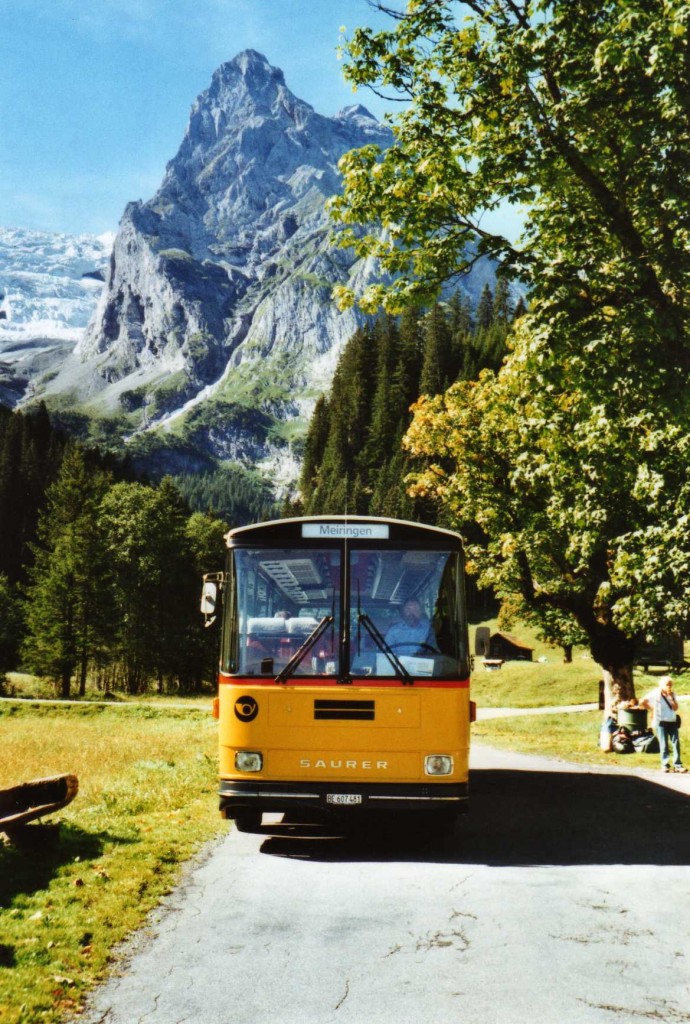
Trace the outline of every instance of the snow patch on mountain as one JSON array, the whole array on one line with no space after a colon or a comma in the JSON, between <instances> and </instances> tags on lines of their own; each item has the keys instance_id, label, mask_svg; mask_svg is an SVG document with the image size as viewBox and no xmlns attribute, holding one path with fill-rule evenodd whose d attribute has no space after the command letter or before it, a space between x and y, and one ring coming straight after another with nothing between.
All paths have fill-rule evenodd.
<instances>
[{"instance_id":1,"label":"snow patch on mountain","mask_svg":"<svg viewBox=\"0 0 690 1024\"><path fill-rule=\"evenodd\" d=\"M114 233L97 236L60 234L0 226L0 401L13 406L31 389L36 379L57 369L82 338L103 290Z\"/></svg>"}]
</instances>

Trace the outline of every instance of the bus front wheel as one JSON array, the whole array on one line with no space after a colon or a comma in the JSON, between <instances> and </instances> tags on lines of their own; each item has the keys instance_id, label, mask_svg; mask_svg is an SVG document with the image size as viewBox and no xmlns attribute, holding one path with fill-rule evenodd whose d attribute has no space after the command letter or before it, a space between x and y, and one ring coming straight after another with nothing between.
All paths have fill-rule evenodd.
<instances>
[{"instance_id":1,"label":"bus front wheel","mask_svg":"<svg viewBox=\"0 0 690 1024\"><path fill-rule=\"evenodd\" d=\"M237 811L234 816L235 827L239 832L248 833L256 832L260 831L262 823L262 814L259 810L249 810Z\"/></svg>"}]
</instances>

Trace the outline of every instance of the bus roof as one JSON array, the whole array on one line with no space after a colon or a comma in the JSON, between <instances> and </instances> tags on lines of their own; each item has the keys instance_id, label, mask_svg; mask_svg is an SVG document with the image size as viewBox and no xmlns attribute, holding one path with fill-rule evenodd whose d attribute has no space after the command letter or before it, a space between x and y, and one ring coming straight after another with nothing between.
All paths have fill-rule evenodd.
<instances>
[{"instance_id":1,"label":"bus roof","mask_svg":"<svg viewBox=\"0 0 690 1024\"><path fill-rule=\"evenodd\" d=\"M266 542L266 531L274 536L275 541L292 541L308 537L327 541L350 540L375 540L379 539L396 540L402 543L427 540L437 543L450 540L454 545L462 544L459 533L444 528L392 518L345 515L324 515L320 516L297 517L275 520L240 527L230 530L225 537L228 547L253 541Z\"/></svg>"}]
</instances>

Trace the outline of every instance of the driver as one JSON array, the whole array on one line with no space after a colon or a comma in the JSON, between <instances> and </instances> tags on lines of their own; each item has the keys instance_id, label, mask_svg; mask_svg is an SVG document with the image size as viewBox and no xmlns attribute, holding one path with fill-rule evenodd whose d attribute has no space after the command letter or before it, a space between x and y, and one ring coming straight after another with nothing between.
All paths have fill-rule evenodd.
<instances>
[{"instance_id":1,"label":"driver","mask_svg":"<svg viewBox=\"0 0 690 1024\"><path fill-rule=\"evenodd\" d=\"M408 599L403 606L400 621L393 623L386 632L385 639L387 644L393 651L407 655L422 654L425 648L436 650L436 643L430 620L424 615L420 602L416 599Z\"/></svg>"}]
</instances>

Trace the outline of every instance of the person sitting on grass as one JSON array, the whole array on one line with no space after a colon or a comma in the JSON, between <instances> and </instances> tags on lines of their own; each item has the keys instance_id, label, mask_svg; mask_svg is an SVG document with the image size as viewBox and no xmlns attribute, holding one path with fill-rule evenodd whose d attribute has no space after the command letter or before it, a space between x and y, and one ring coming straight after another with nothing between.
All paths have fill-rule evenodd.
<instances>
[{"instance_id":1,"label":"person sitting on grass","mask_svg":"<svg viewBox=\"0 0 690 1024\"><path fill-rule=\"evenodd\" d=\"M677 717L678 704L673 689L673 679L669 676L664 676L659 679L658 686L643 697L639 703L653 712L653 719L659 741L662 771L671 772L670 755L670 747L673 753L673 771L679 773L685 773L689 770L682 765L679 731Z\"/></svg>"}]
</instances>

